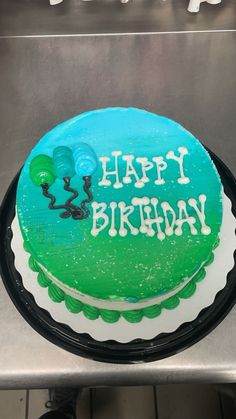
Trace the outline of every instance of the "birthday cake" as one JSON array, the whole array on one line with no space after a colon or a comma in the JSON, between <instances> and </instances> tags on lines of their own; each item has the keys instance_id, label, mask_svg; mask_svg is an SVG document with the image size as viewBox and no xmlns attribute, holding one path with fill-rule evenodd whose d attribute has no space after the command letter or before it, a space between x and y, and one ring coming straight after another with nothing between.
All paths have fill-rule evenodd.
<instances>
[{"instance_id":1,"label":"birthday cake","mask_svg":"<svg viewBox=\"0 0 236 419\"><path fill-rule=\"evenodd\" d=\"M38 286L47 288L49 298L56 303L64 304L75 316L79 313L92 320L99 318L111 324L122 318L131 323L140 322L144 317L153 318L160 316L163 310L175 309L183 299L190 298L194 293L198 282L204 279L206 266L213 262L215 250L219 244L219 237L222 221L222 185L216 169L207 151L195 137L174 121L143 110L131 108L109 108L84 113L61 124L45 135L33 149L26 161L19 178L16 203L16 212L25 249L29 256L29 268L37 273Z\"/></svg>"}]
</instances>

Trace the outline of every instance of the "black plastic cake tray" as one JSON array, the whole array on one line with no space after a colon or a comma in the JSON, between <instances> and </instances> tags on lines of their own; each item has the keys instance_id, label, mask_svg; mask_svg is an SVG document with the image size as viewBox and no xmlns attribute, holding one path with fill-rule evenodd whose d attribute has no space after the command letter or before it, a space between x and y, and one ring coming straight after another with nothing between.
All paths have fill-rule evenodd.
<instances>
[{"instance_id":1,"label":"black plastic cake tray","mask_svg":"<svg viewBox=\"0 0 236 419\"><path fill-rule=\"evenodd\" d=\"M35 330L51 342L66 350L78 355L98 361L118 363L132 363L154 361L173 355L189 347L207 335L221 322L234 305L236 298L236 270L235 263L232 270L228 273L226 286L216 296L212 305L202 310L194 321L182 324L175 332L171 333L160 334L153 339L149 340L137 339L129 343L118 343L114 341L98 342L86 334L79 334L70 329L67 325L56 322L47 311L39 307L36 303L33 296L24 288L21 277L14 265L14 255L11 249L11 241L12 235L11 226L15 213L16 190L19 177L19 173L11 183L2 204L0 214L0 243L1 247L0 258L0 264L2 280L12 301L25 319ZM236 179L225 165L215 154L208 150L218 170L226 193L232 202L232 210L236 217Z\"/></svg>"}]
</instances>

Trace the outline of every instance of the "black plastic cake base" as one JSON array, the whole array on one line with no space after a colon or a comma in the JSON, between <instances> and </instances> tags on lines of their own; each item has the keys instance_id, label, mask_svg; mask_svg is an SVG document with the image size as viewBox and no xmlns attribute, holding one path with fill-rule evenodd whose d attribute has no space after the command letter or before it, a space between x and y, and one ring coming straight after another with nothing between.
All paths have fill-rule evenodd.
<instances>
[{"instance_id":1,"label":"black plastic cake base","mask_svg":"<svg viewBox=\"0 0 236 419\"><path fill-rule=\"evenodd\" d=\"M55 322L49 313L37 305L32 295L23 287L21 275L16 271L14 264L14 255L11 249L11 243L12 233L10 228L15 214L15 205L16 191L19 173L9 187L2 204L0 215L0 263L2 279L9 295L16 307L28 323L39 333L53 343L75 354L99 361L119 363L132 363L153 361L170 356L189 347L204 337L220 323L234 305L236 298L236 266L227 274L227 283L224 289L217 293L214 303L210 306L202 310L194 321L182 324L175 332L161 334L151 340L136 339L130 343L118 343L114 341L98 342L86 334L79 334L70 329L67 325ZM209 151L212 158L219 172L226 193L232 201L234 215L236 215L236 181L232 174L219 158Z\"/></svg>"}]
</instances>

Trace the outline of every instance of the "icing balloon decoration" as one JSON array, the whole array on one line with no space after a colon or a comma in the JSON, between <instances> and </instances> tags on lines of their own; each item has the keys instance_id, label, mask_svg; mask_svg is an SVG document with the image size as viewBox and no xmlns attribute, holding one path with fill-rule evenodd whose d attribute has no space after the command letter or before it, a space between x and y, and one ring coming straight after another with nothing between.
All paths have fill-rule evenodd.
<instances>
[{"instance_id":1,"label":"icing balloon decoration","mask_svg":"<svg viewBox=\"0 0 236 419\"><path fill-rule=\"evenodd\" d=\"M73 177L75 173L74 160L72 152L70 148L65 146L57 146L53 151L53 162L55 169L55 170L57 177L62 179L66 177L70 177L69 178Z\"/></svg>"},{"instance_id":2,"label":"icing balloon decoration","mask_svg":"<svg viewBox=\"0 0 236 419\"><path fill-rule=\"evenodd\" d=\"M71 217L76 220L81 220L86 218L90 215L90 211L87 207L86 204L92 201L93 196L90 190L91 184L91 177L97 168L97 158L95 153L91 147L85 143L79 143L73 152L69 147L63 146L56 147L53 151L53 158L43 154L35 157L30 164L30 176L33 182L37 186L41 186L43 194L46 198L50 199L49 209L56 210L63 209L64 211L60 213L60 218L67 218ZM73 194L66 200L65 204L59 205L56 204L56 197L48 191L50 187L55 181L56 177L64 181L64 190ZM76 174L81 176L84 182L83 189L87 196L87 198L82 200L79 207L71 202L77 198L79 194L76 189L75 189L70 186L71 178Z\"/></svg>"},{"instance_id":3,"label":"icing balloon decoration","mask_svg":"<svg viewBox=\"0 0 236 419\"><path fill-rule=\"evenodd\" d=\"M96 171L97 167L97 158L95 153L91 147L87 144L82 142L75 147L73 154L75 163L75 169L76 173L80 176L90 176Z\"/></svg>"},{"instance_id":4,"label":"icing balloon decoration","mask_svg":"<svg viewBox=\"0 0 236 419\"><path fill-rule=\"evenodd\" d=\"M33 182L36 186L39 186L43 184L48 184L50 187L54 182L56 177L55 173L52 159L48 156L43 154L37 156L31 161L30 168L30 175Z\"/></svg>"},{"instance_id":5,"label":"icing balloon decoration","mask_svg":"<svg viewBox=\"0 0 236 419\"><path fill-rule=\"evenodd\" d=\"M70 187L70 179L74 176L75 172L74 167L74 162L73 155L71 149L65 146L57 146L53 151L53 161L57 177L64 181L64 189L67 191L72 193L72 196L66 201L65 206L66 211L60 214L62 218L67 218L71 216L71 214L73 218L81 217L79 218L81 219L83 215L79 208L72 203L73 200L78 197L78 192L74 189Z\"/></svg>"}]
</instances>

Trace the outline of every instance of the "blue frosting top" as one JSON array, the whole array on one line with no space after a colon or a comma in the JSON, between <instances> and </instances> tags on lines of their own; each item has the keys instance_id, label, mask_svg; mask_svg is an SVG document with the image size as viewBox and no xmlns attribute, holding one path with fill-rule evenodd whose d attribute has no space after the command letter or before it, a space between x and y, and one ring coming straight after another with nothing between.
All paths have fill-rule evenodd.
<instances>
[{"instance_id":1,"label":"blue frosting top","mask_svg":"<svg viewBox=\"0 0 236 419\"><path fill-rule=\"evenodd\" d=\"M222 219L221 184L217 171L207 152L195 137L174 121L143 110L131 108L109 108L84 113L61 124L46 134L34 148L26 161L20 177L17 193L17 208L22 234L34 258L62 283L84 294L103 299L137 301L164 293L176 287L198 270L210 255L217 241ZM42 193L41 188L33 183L29 173L30 163L34 157L43 154L55 159L55 149L60 146L68 147L76 158L81 143L85 144L85 156L74 170L69 159L65 160L65 166L73 174L70 185L79 192L79 196L75 201L76 205L86 197L83 187L83 168L91 167L93 203L87 205L92 213L87 219L81 221L60 218L58 211L48 209L49 202ZM63 189L64 166L59 153L57 163L58 177L49 190L56 198L56 203L66 202L69 193Z\"/></svg>"}]
</instances>

